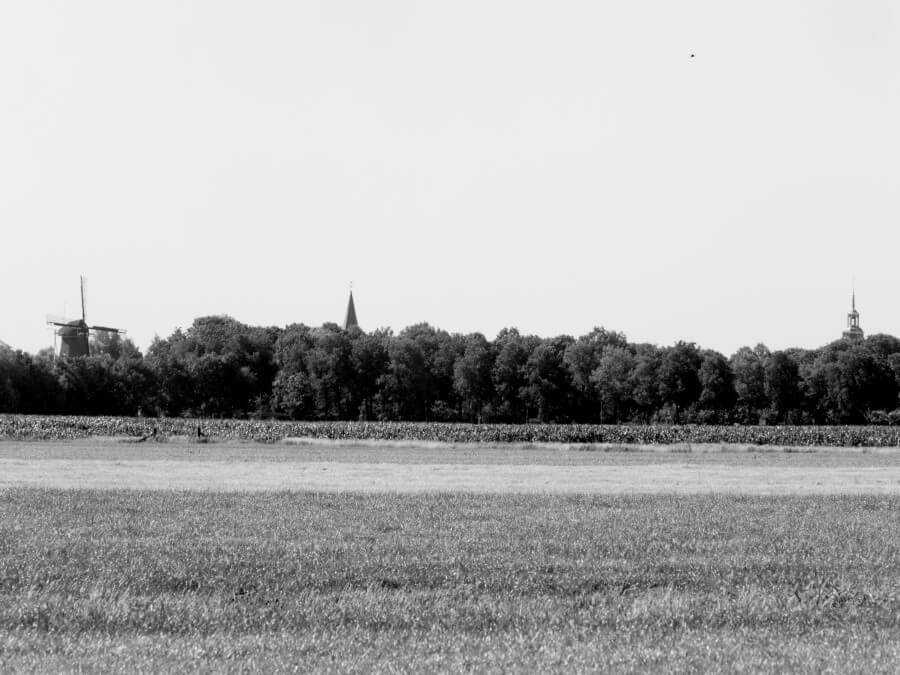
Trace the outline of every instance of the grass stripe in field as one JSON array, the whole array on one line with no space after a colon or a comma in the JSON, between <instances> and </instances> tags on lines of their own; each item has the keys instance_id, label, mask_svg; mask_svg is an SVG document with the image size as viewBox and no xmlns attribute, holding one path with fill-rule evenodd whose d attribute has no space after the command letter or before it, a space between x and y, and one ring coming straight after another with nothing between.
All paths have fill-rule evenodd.
<instances>
[{"instance_id":1,"label":"grass stripe in field","mask_svg":"<svg viewBox=\"0 0 900 675\"><path fill-rule=\"evenodd\" d=\"M36 459L32 460L0 459L0 487L48 487L71 488L194 489L228 491L304 490L338 492L390 492L569 493L621 494L636 493L692 494L697 493L782 494L900 494L900 467L803 467L696 464L599 465L576 466L552 465L348 463L334 462L231 462L209 461Z\"/></svg>"},{"instance_id":2,"label":"grass stripe in field","mask_svg":"<svg viewBox=\"0 0 900 675\"><path fill-rule=\"evenodd\" d=\"M110 438L92 438L67 441L0 441L0 458L30 460L43 459L180 461L193 462L198 460L228 462L314 462L420 464L483 464L594 465L627 464L707 464L836 467L900 466L900 448L870 447L850 448L757 446L736 444L615 445L527 443L492 444L472 443L399 443L375 441L340 441L320 440L273 443L230 441L200 443L187 439L145 444Z\"/></svg>"}]
</instances>

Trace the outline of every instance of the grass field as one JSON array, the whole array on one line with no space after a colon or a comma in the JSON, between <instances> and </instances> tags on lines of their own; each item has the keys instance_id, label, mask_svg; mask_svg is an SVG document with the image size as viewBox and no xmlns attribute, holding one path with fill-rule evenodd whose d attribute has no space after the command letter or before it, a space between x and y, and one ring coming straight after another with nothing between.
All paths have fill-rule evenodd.
<instances>
[{"instance_id":1,"label":"grass field","mask_svg":"<svg viewBox=\"0 0 900 675\"><path fill-rule=\"evenodd\" d=\"M376 492L422 492L632 494L676 493L681 494L900 494L900 451L893 449L788 449L721 446L633 448L523 445L510 447L373 444L307 443L260 444L235 442L198 444L186 442L144 445L98 441L0 443L0 487L113 488L248 491L294 490Z\"/></svg>"},{"instance_id":2,"label":"grass field","mask_svg":"<svg viewBox=\"0 0 900 675\"><path fill-rule=\"evenodd\" d=\"M894 452L817 451L812 453L711 450L696 452L575 451L562 448L427 448L311 446L159 445L151 458L119 443L0 444L0 544L0 672L39 671L416 671L453 670L772 671L896 672L900 658L900 496L857 487L851 494L792 495L702 494L564 494L531 490L505 492L502 483L481 491L312 491L300 484L289 490L143 490L126 481L114 489L86 490L20 486L6 472L12 464L50 466L75 461L168 466L188 473L203 462L242 469L248 481L261 465L284 470L297 463L393 468L455 466L488 470L509 467L553 467L571 472L618 469L663 471L686 465L746 478L762 461L773 475L797 468L824 476L865 468L891 473L899 463Z\"/></svg>"}]
</instances>

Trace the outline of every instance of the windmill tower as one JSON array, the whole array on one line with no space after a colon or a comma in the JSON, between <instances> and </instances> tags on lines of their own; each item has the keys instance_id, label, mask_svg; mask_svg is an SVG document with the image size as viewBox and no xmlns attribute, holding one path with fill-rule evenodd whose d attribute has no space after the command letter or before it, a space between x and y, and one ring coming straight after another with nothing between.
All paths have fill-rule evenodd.
<instances>
[{"instance_id":1,"label":"windmill tower","mask_svg":"<svg viewBox=\"0 0 900 675\"><path fill-rule=\"evenodd\" d=\"M87 324L86 317L85 285L87 280L82 276L80 280L81 304L82 315L80 320L69 320L65 318L48 316L46 324L54 326L54 335L61 339L59 353L60 357L90 356L90 345L89 340L91 332L103 332L121 335L127 333L124 329L101 326L91 326Z\"/></svg>"}]
</instances>

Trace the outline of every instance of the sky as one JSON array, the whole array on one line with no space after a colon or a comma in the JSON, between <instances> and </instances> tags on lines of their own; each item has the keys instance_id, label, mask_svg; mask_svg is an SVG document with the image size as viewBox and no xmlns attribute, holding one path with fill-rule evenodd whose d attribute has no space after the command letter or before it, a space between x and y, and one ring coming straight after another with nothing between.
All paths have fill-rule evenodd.
<instances>
[{"instance_id":1,"label":"sky","mask_svg":"<svg viewBox=\"0 0 900 675\"><path fill-rule=\"evenodd\" d=\"M357 0L235 2L231 0L33 1L0 3L0 340L32 353L54 342L46 315L79 316L79 275L88 277L87 321L124 328L141 349L201 316L224 313L252 325L342 323L351 282L360 326L401 328L424 321L449 331L494 336L507 325L542 336L587 334L595 325L622 332L632 341L667 345L683 339L730 355L742 345L815 348L841 336L854 285L864 331L900 335L900 265L900 8L888 0L817 0L582 2Z\"/></svg>"}]
</instances>

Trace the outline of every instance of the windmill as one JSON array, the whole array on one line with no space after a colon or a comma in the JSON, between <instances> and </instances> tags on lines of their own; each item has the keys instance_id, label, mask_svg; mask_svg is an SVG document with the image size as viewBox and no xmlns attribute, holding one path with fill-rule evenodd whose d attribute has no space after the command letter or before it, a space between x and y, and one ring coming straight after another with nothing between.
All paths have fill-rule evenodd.
<instances>
[{"instance_id":1,"label":"windmill","mask_svg":"<svg viewBox=\"0 0 900 675\"><path fill-rule=\"evenodd\" d=\"M54 335L61 338L59 357L69 356L73 357L90 355L89 337L91 332L102 332L120 335L127 332L123 329L101 326L89 326L86 321L85 296L85 285L86 279L82 276L80 280L81 302L82 316L80 320L71 320L61 317L47 316L47 324L54 326Z\"/></svg>"}]
</instances>

